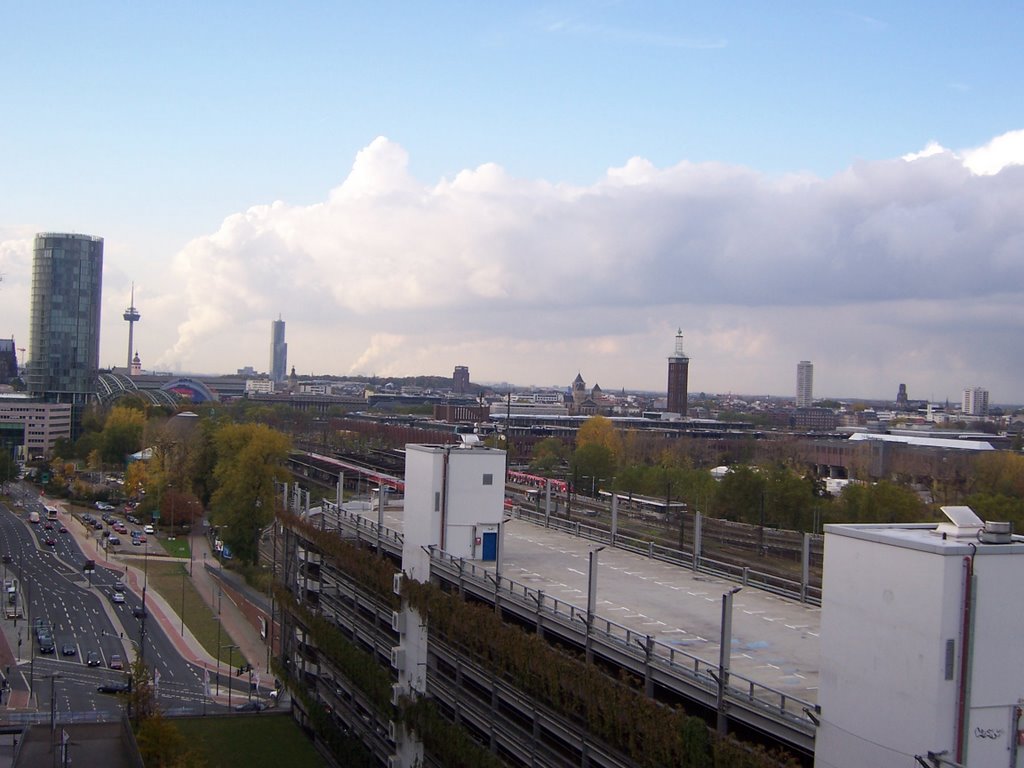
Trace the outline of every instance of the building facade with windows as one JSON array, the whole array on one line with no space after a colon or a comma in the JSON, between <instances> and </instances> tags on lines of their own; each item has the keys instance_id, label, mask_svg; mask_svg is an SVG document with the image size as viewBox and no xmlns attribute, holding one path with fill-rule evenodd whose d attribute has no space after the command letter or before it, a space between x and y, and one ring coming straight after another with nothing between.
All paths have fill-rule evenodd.
<instances>
[{"instance_id":1,"label":"building facade with windows","mask_svg":"<svg viewBox=\"0 0 1024 768\"><path fill-rule=\"evenodd\" d=\"M962 399L962 413L965 415L983 417L988 415L989 409L989 391L980 387L964 388Z\"/></svg>"},{"instance_id":2,"label":"building facade with windows","mask_svg":"<svg viewBox=\"0 0 1024 768\"><path fill-rule=\"evenodd\" d=\"M24 378L29 394L46 402L69 403L79 407L94 399L99 365L100 319L104 243L102 238L78 234L40 233L35 237L30 318L29 356Z\"/></svg>"},{"instance_id":3,"label":"building facade with windows","mask_svg":"<svg viewBox=\"0 0 1024 768\"><path fill-rule=\"evenodd\" d=\"M810 408L813 404L813 364L809 361L799 361L797 368L797 379L795 404L797 408Z\"/></svg>"},{"instance_id":4,"label":"building facade with windows","mask_svg":"<svg viewBox=\"0 0 1024 768\"><path fill-rule=\"evenodd\" d=\"M275 383L280 383L284 381L287 375L287 344L285 340L285 323L280 317L272 323L271 360L271 380Z\"/></svg>"},{"instance_id":5,"label":"building facade with windows","mask_svg":"<svg viewBox=\"0 0 1024 768\"><path fill-rule=\"evenodd\" d=\"M49 456L58 440L62 438L70 440L72 432L72 405L68 403L49 403L34 401L23 395L0 396L0 430L6 435L16 435L16 452L24 461Z\"/></svg>"}]
</instances>

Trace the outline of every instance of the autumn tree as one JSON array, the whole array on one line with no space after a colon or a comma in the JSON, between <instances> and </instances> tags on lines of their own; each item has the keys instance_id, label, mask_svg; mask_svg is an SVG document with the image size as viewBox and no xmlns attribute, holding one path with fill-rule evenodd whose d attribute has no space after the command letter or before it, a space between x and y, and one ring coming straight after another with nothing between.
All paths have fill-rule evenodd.
<instances>
[{"instance_id":1,"label":"autumn tree","mask_svg":"<svg viewBox=\"0 0 1024 768\"><path fill-rule=\"evenodd\" d=\"M109 412L103 427L99 448L102 459L106 464L119 464L123 465L127 456L138 451L142 446L142 438L145 425L145 417L143 412L135 408L115 405Z\"/></svg>"},{"instance_id":2,"label":"autumn tree","mask_svg":"<svg viewBox=\"0 0 1024 768\"><path fill-rule=\"evenodd\" d=\"M221 537L232 549L243 563L254 564L258 556L258 540L261 532L273 519L275 499L275 483L287 481L290 476L285 466L290 448L288 437L262 424L232 424L221 427L216 433L217 462L214 472L217 487L212 498L212 522L221 528Z\"/></svg>"},{"instance_id":3,"label":"autumn tree","mask_svg":"<svg viewBox=\"0 0 1024 768\"><path fill-rule=\"evenodd\" d=\"M591 445L599 445L604 447L616 462L621 452L621 438L612 421L606 417L597 415L589 418L581 425L577 433L576 440L577 450Z\"/></svg>"}]
</instances>

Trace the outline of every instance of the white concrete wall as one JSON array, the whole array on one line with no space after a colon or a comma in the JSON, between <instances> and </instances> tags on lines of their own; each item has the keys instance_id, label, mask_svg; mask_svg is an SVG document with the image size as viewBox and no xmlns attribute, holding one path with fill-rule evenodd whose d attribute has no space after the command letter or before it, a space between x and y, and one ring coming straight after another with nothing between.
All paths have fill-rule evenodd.
<instances>
[{"instance_id":1,"label":"white concrete wall","mask_svg":"<svg viewBox=\"0 0 1024 768\"><path fill-rule=\"evenodd\" d=\"M1014 707L1024 696L1024 672L1020 659L1024 640L1024 555L1010 547L979 546L979 553L974 560L975 580L973 634L973 646L971 656L970 702L965 761L968 766L1010 765L1008 751L1015 736ZM1024 749L1020 747L1015 766L1024 766Z\"/></svg>"},{"instance_id":2,"label":"white concrete wall","mask_svg":"<svg viewBox=\"0 0 1024 768\"><path fill-rule=\"evenodd\" d=\"M502 522L506 455L504 451L480 447L469 448L410 444L406 446L406 484L404 528L403 571L419 580L426 580L427 557L421 547L437 545L453 556L473 559L480 556L480 547L476 543L480 526L496 526ZM485 476L489 476L490 484L485 484Z\"/></svg>"},{"instance_id":3,"label":"white concrete wall","mask_svg":"<svg viewBox=\"0 0 1024 768\"><path fill-rule=\"evenodd\" d=\"M973 551L965 542L944 541L928 531L886 526L826 526L821 636L820 716L815 765L819 768L874 768L893 765L915 766L914 756L948 749L950 758L955 754L961 657L964 557ZM967 747L970 766L1010 766L1010 709L1024 693L1024 672L1015 658L1024 632L1024 593L1014 587L1024 576L1024 544L1002 548L980 544L975 558L976 598L970 693L971 718ZM947 640L953 640L952 679L947 679ZM996 721L1002 721L1002 734L997 737Z\"/></svg>"}]
</instances>

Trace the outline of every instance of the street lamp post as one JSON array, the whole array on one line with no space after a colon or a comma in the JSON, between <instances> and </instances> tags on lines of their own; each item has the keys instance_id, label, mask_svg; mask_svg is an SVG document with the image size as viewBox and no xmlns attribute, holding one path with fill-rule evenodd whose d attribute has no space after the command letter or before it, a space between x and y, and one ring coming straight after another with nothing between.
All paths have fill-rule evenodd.
<instances>
[{"instance_id":1,"label":"street lamp post","mask_svg":"<svg viewBox=\"0 0 1024 768\"><path fill-rule=\"evenodd\" d=\"M590 550L588 558L588 582L586 628L585 649L585 658L587 663L592 662L592 629L597 590L597 576L598 554L606 546L600 546Z\"/></svg>"},{"instance_id":2,"label":"street lamp post","mask_svg":"<svg viewBox=\"0 0 1024 768\"><path fill-rule=\"evenodd\" d=\"M169 541L175 541L175 536L174 531L176 499L173 490L173 484L169 483L167 485L168 493L170 500L171 523L168 538Z\"/></svg>"},{"instance_id":3,"label":"street lamp post","mask_svg":"<svg viewBox=\"0 0 1024 768\"><path fill-rule=\"evenodd\" d=\"M218 588L217 601L217 614L216 618L218 635L217 644L218 649L220 649L221 631L221 597L222 593ZM218 650L215 687L216 689L216 695L219 695L219 679L220 657L220 650Z\"/></svg>"},{"instance_id":4,"label":"street lamp post","mask_svg":"<svg viewBox=\"0 0 1024 768\"><path fill-rule=\"evenodd\" d=\"M180 618L181 622L181 628L180 633L183 638L184 631L184 613L185 591L186 572L183 567L182 572L181 606Z\"/></svg>"},{"instance_id":5,"label":"street lamp post","mask_svg":"<svg viewBox=\"0 0 1024 768\"><path fill-rule=\"evenodd\" d=\"M733 596L743 588L738 586L723 594L720 647L720 658L718 674L717 715L717 731L720 736L726 736L728 729L728 720L725 699L725 693L728 686L728 681L731 658L732 618Z\"/></svg>"},{"instance_id":6,"label":"street lamp post","mask_svg":"<svg viewBox=\"0 0 1024 768\"><path fill-rule=\"evenodd\" d=\"M238 645L226 645L220 649L227 648L229 651L229 669L233 669L233 654L234 650L238 649ZM228 707L231 708L232 698L232 685L230 682L230 676L229 674L228 693ZM219 659L219 653L218 655L218 661Z\"/></svg>"}]
</instances>

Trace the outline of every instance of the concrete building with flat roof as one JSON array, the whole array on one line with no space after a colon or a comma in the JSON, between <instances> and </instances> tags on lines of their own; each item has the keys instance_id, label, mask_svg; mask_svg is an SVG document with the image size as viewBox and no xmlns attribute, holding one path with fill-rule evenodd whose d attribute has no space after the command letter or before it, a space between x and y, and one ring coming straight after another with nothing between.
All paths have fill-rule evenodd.
<instances>
[{"instance_id":1,"label":"concrete building with flat roof","mask_svg":"<svg viewBox=\"0 0 1024 768\"><path fill-rule=\"evenodd\" d=\"M0 422L4 433L12 436L12 430L19 433L15 438L19 447L17 451L23 459L28 460L50 456L58 439L71 439L72 431L72 405L68 403L51 403L41 402L22 395L0 395Z\"/></svg>"}]
</instances>

